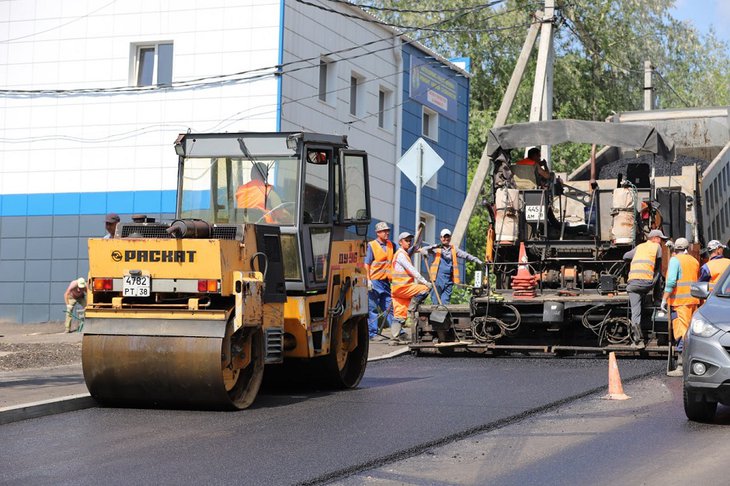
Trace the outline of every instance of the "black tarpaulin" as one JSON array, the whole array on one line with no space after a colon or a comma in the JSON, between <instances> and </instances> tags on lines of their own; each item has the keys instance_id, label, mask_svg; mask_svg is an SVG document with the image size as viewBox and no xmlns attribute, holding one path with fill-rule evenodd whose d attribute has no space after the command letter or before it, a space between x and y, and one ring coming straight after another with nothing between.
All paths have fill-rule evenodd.
<instances>
[{"instance_id":1,"label":"black tarpaulin","mask_svg":"<svg viewBox=\"0 0 730 486\"><path fill-rule=\"evenodd\" d=\"M657 131L654 127L643 125L588 121L565 119L515 124L492 128L489 133L488 142L488 152L493 159L496 155L499 149L505 150L544 145L554 145L567 142L586 143L619 147L645 153L652 153L663 156L666 160L671 161L674 157L674 142Z\"/></svg>"}]
</instances>

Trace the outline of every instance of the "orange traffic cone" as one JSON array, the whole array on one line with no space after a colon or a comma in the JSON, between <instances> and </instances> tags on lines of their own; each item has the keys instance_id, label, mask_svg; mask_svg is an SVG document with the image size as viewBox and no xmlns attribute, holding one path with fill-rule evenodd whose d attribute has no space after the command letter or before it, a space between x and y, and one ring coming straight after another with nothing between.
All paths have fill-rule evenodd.
<instances>
[{"instance_id":1,"label":"orange traffic cone","mask_svg":"<svg viewBox=\"0 0 730 486\"><path fill-rule=\"evenodd\" d=\"M608 394L602 398L604 399L615 400L626 400L631 398L624 393L617 364L616 358L614 352L609 352L609 366L608 379L609 383L608 388Z\"/></svg>"},{"instance_id":2,"label":"orange traffic cone","mask_svg":"<svg viewBox=\"0 0 730 486\"><path fill-rule=\"evenodd\" d=\"M524 242L520 242L520 247L518 261L518 270L516 275L512 279L513 296L517 298L531 298L536 297L537 278L530 273L528 262L525 249Z\"/></svg>"}]
</instances>

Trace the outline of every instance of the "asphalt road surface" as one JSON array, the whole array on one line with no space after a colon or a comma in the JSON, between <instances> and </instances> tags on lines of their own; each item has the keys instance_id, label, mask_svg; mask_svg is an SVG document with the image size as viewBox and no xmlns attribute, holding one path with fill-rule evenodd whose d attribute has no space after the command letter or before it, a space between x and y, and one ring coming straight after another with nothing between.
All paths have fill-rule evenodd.
<instances>
[{"instance_id":1,"label":"asphalt road surface","mask_svg":"<svg viewBox=\"0 0 730 486\"><path fill-rule=\"evenodd\" d=\"M730 408L720 405L713 424L701 424L688 421L683 412L681 379L656 375L627 384L624 388L632 398L627 401L604 401L598 394L584 398L492 431L472 435L468 438L430 449L413 457L391 463L382 467L358 473L333 483L346 486L398 484L429 485L563 485L567 484L622 485L728 484L730 465L726 459L727 442L730 438Z\"/></svg>"},{"instance_id":2,"label":"asphalt road surface","mask_svg":"<svg viewBox=\"0 0 730 486\"><path fill-rule=\"evenodd\" d=\"M96 408L0 426L0 482L10 484L227 484L278 485L346 480L359 481L368 470L412 456L482 431L489 431L605 389L607 381L607 359L501 358L439 358L407 356L370 364L359 390L323 394L309 390L261 395L252 409L238 412ZM623 380L660 373L664 367L664 360L624 360L618 361Z\"/></svg>"}]
</instances>

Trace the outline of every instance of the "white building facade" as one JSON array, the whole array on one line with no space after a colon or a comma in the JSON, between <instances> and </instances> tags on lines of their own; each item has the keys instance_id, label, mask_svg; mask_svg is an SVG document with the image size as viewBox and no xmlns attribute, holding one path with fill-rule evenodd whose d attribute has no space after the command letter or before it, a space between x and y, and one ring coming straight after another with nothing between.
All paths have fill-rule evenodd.
<instances>
[{"instance_id":1,"label":"white building facade","mask_svg":"<svg viewBox=\"0 0 730 486\"><path fill-rule=\"evenodd\" d=\"M174 217L178 160L172 144L180 132L304 130L348 135L350 146L369 152L373 217L398 224L401 178L395 164L402 153L401 106L404 102L402 38L355 7L328 1L268 0L11 0L0 2L0 318L28 322L62 319L63 293L70 280L88 274L87 238L104 236L104 214L115 211L126 222L134 213L165 220ZM441 58L429 57L456 77L467 74ZM421 48L424 57L433 54Z\"/></svg>"}]
</instances>

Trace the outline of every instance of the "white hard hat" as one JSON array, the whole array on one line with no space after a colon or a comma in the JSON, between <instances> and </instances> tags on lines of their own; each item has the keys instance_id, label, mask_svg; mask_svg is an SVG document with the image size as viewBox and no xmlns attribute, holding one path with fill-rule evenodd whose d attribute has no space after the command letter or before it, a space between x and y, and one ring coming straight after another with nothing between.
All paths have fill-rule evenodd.
<instances>
[{"instance_id":1,"label":"white hard hat","mask_svg":"<svg viewBox=\"0 0 730 486\"><path fill-rule=\"evenodd\" d=\"M452 233L451 232L448 228L445 228L441 230L440 235L442 237L449 235L449 237Z\"/></svg>"},{"instance_id":2,"label":"white hard hat","mask_svg":"<svg viewBox=\"0 0 730 486\"><path fill-rule=\"evenodd\" d=\"M688 249L689 245L689 241L685 238L677 238L674 245L675 250L684 250Z\"/></svg>"},{"instance_id":3,"label":"white hard hat","mask_svg":"<svg viewBox=\"0 0 730 486\"><path fill-rule=\"evenodd\" d=\"M78 288L82 288L86 287L86 282L84 278L82 277L77 279L77 286Z\"/></svg>"}]
</instances>

